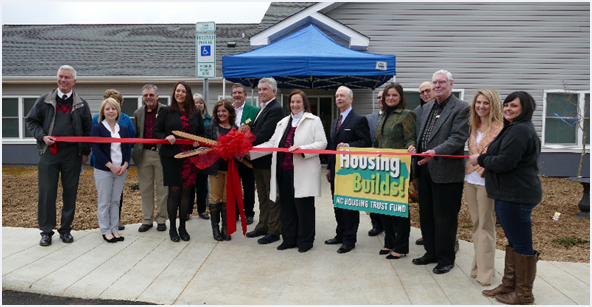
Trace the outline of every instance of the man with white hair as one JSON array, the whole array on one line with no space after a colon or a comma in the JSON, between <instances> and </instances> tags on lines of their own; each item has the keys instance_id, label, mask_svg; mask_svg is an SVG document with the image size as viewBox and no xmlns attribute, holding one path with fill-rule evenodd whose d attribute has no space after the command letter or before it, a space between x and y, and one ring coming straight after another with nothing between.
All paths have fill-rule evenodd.
<instances>
[{"instance_id":1,"label":"man with white hair","mask_svg":"<svg viewBox=\"0 0 592 307\"><path fill-rule=\"evenodd\" d=\"M38 167L38 222L41 233L40 246L48 246L52 244L53 229L56 225L56 203L58 183L61 174L63 204L60 228L58 230L61 240L65 243L73 243L73 238L70 232L75 213L75 206L81 166L87 162L91 151L89 143L60 142L56 143L55 136L65 137L70 136L89 136L92 128L92 119L89 105L85 100L72 90L76 82L76 71L70 65L64 65L59 68L57 75L57 82L58 88L39 97L25 119L28 129L36 140L40 156Z\"/></svg>"},{"instance_id":2,"label":"man with white hair","mask_svg":"<svg viewBox=\"0 0 592 307\"><path fill-rule=\"evenodd\" d=\"M337 89L335 96L336 104L340 111L340 117L333 122L331 133L331 140L328 150L335 150L341 147L367 147L371 146L371 138L367 119L352 109L353 95L352 89L342 86ZM359 221L359 211L338 208L334 208L335 217L337 222L336 233L335 237L325 241L325 244L342 244L337 253L346 253L355 248L356 238ZM335 155L330 155L327 170L327 178L331 185L331 190L333 196L334 194L335 162Z\"/></svg>"},{"instance_id":3,"label":"man with white hair","mask_svg":"<svg viewBox=\"0 0 592 307\"><path fill-rule=\"evenodd\" d=\"M426 253L421 257L412 260L415 265L426 265L430 263L438 263L432 270L435 274L443 274L448 272L454 267L455 255L454 249L458 223L458 215L461 204L465 171L464 159L459 158L437 157L428 156L418 161L416 170L418 181L418 190L421 228ZM469 105L452 94L452 90L454 83L451 73L445 70L439 70L434 73L432 79L432 89L435 99L425 104L417 113L418 130L417 139L417 152L432 155L464 155L464 145L469 135L468 127Z\"/></svg>"},{"instance_id":4,"label":"man with white hair","mask_svg":"<svg viewBox=\"0 0 592 307\"><path fill-rule=\"evenodd\" d=\"M246 237L251 237L265 236L257 241L260 244L268 244L279 240L281 232L281 207L278 201L269 199L270 191L271 169L271 154L254 160L252 162L259 203L259 221L254 231L246 233ZM263 78L259 80L258 87L261 108L257 114L254 121L249 124L252 132L256 137L253 146L258 145L267 141L272 137L278 122L285 116L282 108L275 98L277 91L277 82L272 78Z\"/></svg>"}]
</instances>

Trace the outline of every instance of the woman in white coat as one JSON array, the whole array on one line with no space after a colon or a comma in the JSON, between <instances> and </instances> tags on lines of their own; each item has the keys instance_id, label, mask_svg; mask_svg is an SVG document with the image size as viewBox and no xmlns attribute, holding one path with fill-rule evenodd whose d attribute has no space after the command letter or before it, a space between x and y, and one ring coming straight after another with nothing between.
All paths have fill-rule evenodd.
<instances>
[{"instance_id":1,"label":"woman in white coat","mask_svg":"<svg viewBox=\"0 0 592 307\"><path fill-rule=\"evenodd\" d=\"M277 186L279 185L280 192L282 232L283 242L276 248L280 250L298 247L298 252L305 252L312 249L315 235L315 216L314 197L321 197L321 166L318 154L299 154L272 152L272 158L270 192L270 199L276 199ZM322 150L326 148L327 142L324 130L320 118L310 113L310 104L304 92L295 89L289 96L291 114L278 122L274 133L270 140L257 146L263 148L288 148L290 152L299 149L307 149ZM269 152L253 152L249 154L253 160L271 153Z\"/></svg>"}]
</instances>

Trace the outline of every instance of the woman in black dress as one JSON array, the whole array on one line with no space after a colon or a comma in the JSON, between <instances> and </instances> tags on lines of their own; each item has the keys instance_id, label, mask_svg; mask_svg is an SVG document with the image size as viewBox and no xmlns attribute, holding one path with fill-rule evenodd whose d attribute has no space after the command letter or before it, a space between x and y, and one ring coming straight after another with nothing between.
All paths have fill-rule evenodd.
<instances>
[{"instance_id":1,"label":"woman in black dress","mask_svg":"<svg viewBox=\"0 0 592 307\"><path fill-rule=\"evenodd\" d=\"M170 144L163 145L159 152L163 169L164 185L169 187L167 203L167 208L170 224L169 234L172 241L177 242L181 239L187 242L190 238L185 227L187 215L191 204L191 188L195 184L197 167L187 159L175 159L175 155L181 152L191 150L192 146L175 144L176 138L172 132L176 130L202 136L204 128L201 112L197 110L193 102L191 89L187 83L181 81L175 85L171 105L167 107L163 107L158 114L154 129L154 137L161 139L166 139ZM176 220L178 210L180 221L177 233ZM198 146L197 141L193 147Z\"/></svg>"}]
</instances>

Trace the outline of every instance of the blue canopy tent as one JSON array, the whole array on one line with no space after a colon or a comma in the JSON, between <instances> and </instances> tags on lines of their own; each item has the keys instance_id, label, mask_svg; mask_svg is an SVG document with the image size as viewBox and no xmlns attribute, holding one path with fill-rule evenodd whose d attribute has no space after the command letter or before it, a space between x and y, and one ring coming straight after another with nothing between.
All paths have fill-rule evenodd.
<instances>
[{"instance_id":1,"label":"blue canopy tent","mask_svg":"<svg viewBox=\"0 0 592 307\"><path fill-rule=\"evenodd\" d=\"M353 88L366 88L375 89L390 79L395 75L395 55L384 55L362 52L349 49L340 45L314 26L310 25L297 32L269 45L240 54L222 56L224 78L233 82L239 82L247 86L256 87L258 80L263 77L275 77L279 88L335 88L343 85Z\"/></svg>"}]
</instances>

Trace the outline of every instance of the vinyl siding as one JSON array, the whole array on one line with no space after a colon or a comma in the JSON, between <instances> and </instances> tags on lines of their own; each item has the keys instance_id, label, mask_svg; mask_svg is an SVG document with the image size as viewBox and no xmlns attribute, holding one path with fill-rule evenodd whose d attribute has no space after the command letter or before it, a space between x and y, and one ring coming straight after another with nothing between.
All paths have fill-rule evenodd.
<instances>
[{"instance_id":1,"label":"vinyl siding","mask_svg":"<svg viewBox=\"0 0 592 307\"><path fill-rule=\"evenodd\" d=\"M492 88L498 91L503 98L513 91L522 90L529 92L536 99L537 107L533 121L538 133L542 136L542 107L544 90L555 89L590 90L590 3L366 3L348 2L327 13L328 16L371 38L368 52L382 54L395 54L397 58L397 80L405 89L418 87L422 81L429 80L437 69L448 69L455 79L454 89L465 89L465 101L470 101L479 88Z\"/></svg>"}]
</instances>

